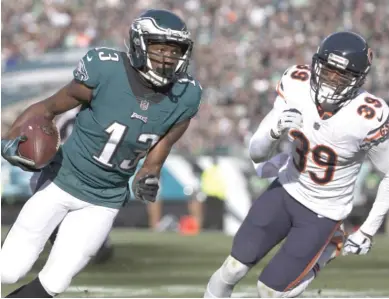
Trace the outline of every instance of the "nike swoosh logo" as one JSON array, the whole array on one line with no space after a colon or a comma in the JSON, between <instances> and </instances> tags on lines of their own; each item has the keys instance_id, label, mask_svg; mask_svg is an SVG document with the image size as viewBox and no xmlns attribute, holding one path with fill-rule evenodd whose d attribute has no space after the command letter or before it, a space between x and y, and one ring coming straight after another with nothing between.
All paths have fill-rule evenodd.
<instances>
[{"instance_id":1,"label":"nike swoosh logo","mask_svg":"<svg viewBox=\"0 0 389 299\"><path fill-rule=\"evenodd\" d=\"M381 122L383 118L383 112L382 112L380 117L377 117L378 121Z\"/></svg>"},{"instance_id":2,"label":"nike swoosh logo","mask_svg":"<svg viewBox=\"0 0 389 299\"><path fill-rule=\"evenodd\" d=\"M87 54L87 61L90 62L93 58L94 57L89 57Z\"/></svg>"}]
</instances>

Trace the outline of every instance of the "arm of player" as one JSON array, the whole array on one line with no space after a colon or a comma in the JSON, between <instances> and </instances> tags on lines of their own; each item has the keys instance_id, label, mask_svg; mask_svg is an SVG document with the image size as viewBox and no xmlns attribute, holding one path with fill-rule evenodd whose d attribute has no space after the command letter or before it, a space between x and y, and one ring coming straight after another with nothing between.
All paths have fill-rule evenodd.
<instances>
[{"instance_id":1,"label":"arm of player","mask_svg":"<svg viewBox=\"0 0 389 299\"><path fill-rule=\"evenodd\" d=\"M18 166L27 171L36 171L32 168L36 165L34 162L24 158L19 155L18 147L20 142L26 141L26 136L20 136L20 127L29 119L38 115L42 115L51 120L57 115L60 114L77 106L83 101L90 101L92 94L92 90L85 86L73 80L73 81L61 89L52 96L40 102L34 104L29 107L16 119L7 133L2 137L1 144L1 153L4 159L5 159L14 166Z\"/></svg>"},{"instance_id":2,"label":"arm of player","mask_svg":"<svg viewBox=\"0 0 389 299\"><path fill-rule=\"evenodd\" d=\"M259 126L257 130L252 137L249 144L249 151L250 157L254 163L260 163L265 161L269 157L269 153L275 148L276 143L279 139L272 136L271 134L271 130L273 126L277 121L279 117L279 114L277 110L273 108L264 118Z\"/></svg>"},{"instance_id":3,"label":"arm of player","mask_svg":"<svg viewBox=\"0 0 389 299\"><path fill-rule=\"evenodd\" d=\"M263 178L270 178L277 177L280 168L284 165L287 160L289 156L287 153L280 153L269 160L262 162L258 164L253 162L258 177Z\"/></svg>"},{"instance_id":4,"label":"arm of player","mask_svg":"<svg viewBox=\"0 0 389 299\"><path fill-rule=\"evenodd\" d=\"M278 141L281 135L293 128L298 130L302 125L303 118L299 110L289 107L281 96L277 96L276 100L275 100L273 109L267 114L252 137L249 146L249 153L252 160L256 163L262 162L270 157L276 145L276 141Z\"/></svg>"},{"instance_id":5,"label":"arm of player","mask_svg":"<svg viewBox=\"0 0 389 299\"><path fill-rule=\"evenodd\" d=\"M190 118L173 126L159 141L150 151L147 155L142 167L138 171L133 181L132 188L136 198L143 201L155 202L158 191L159 178L162 167L170 152L174 144L178 141L188 128L190 123Z\"/></svg>"},{"instance_id":6,"label":"arm of player","mask_svg":"<svg viewBox=\"0 0 389 299\"><path fill-rule=\"evenodd\" d=\"M73 72L74 79L68 84L62 88L52 96L42 101L29 106L14 122L8 132L2 136L1 149L1 153L4 159L16 166L23 168L23 165L33 167L33 162L24 158L19 155L18 147L20 142L26 141L26 136L20 136L20 128L27 120L35 116L43 116L49 120L53 120L55 116L72 109L78 106L82 103L87 103L91 101L93 93L92 90L98 86L100 79L100 71L101 67L97 58L92 58L97 55L95 50L90 50L79 62L77 67Z\"/></svg>"},{"instance_id":7,"label":"arm of player","mask_svg":"<svg viewBox=\"0 0 389 299\"><path fill-rule=\"evenodd\" d=\"M374 166L385 175L380 183L375 201L371 210L367 218L362 225L359 230L349 236L345 242L343 250L343 254L346 255L350 253L361 255L367 254L370 250L372 246L372 238L376 233L382 224L386 215L389 210L389 155L389 138L386 141L373 147L369 150L368 155Z\"/></svg>"},{"instance_id":8,"label":"arm of player","mask_svg":"<svg viewBox=\"0 0 389 299\"><path fill-rule=\"evenodd\" d=\"M380 182L376 198L372 208L369 213L367 218L360 228L361 232L369 236L375 235L378 230L381 226L383 222L385 217L389 210L389 138L386 141L378 145L373 147L369 150L368 155L372 163L377 170L384 174L384 178Z\"/></svg>"},{"instance_id":9,"label":"arm of player","mask_svg":"<svg viewBox=\"0 0 389 299\"><path fill-rule=\"evenodd\" d=\"M89 102L92 97L92 90L81 83L73 80L53 95L46 99L30 106L20 115L16 119L7 133L1 139L13 139L19 136L19 130L22 124L29 119L35 116L40 115L52 120L55 116L67 111L78 106L83 102Z\"/></svg>"},{"instance_id":10,"label":"arm of player","mask_svg":"<svg viewBox=\"0 0 389 299\"><path fill-rule=\"evenodd\" d=\"M8 132L5 134L4 138L9 140L18 137L20 133L19 130L21 126L24 122L32 117L39 115L42 115L48 119L53 120L55 116L74 108L78 106L82 103L87 103L91 101L93 93L93 89L97 87L101 79L102 66L98 55L95 49L91 49L80 60L73 72L73 80L53 95L46 99L32 105L25 110L15 121Z\"/></svg>"}]
</instances>

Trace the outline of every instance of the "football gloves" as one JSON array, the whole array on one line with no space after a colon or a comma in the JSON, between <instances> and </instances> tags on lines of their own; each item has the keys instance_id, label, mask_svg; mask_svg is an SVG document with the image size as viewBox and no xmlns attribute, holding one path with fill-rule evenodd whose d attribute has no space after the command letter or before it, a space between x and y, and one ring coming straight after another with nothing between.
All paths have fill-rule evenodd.
<instances>
[{"instance_id":1,"label":"football gloves","mask_svg":"<svg viewBox=\"0 0 389 299\"><path fill-rule=\"evenodd\" d=\"M145 203L150 202L155 202L156 200L159 188L159 178L154 175L147 175L137 181L134 187L134 194L136 199L145 202Z\"/></svg>"},{"instance_id":2,"label":"football gloves","mask_svg":"<svg viewBox=\"0 0 389 299\"><path fill-rule=\"evenodd\" d=\"M368 253L372 246L372 242L371 238L362 233L360 230L358 230L347 238L343 248L343 255L346 255L350 253L360 255L364 255Z\"/></svg>"},{"instance_id":3,"label":"football gloves","mask_svg":"<svg viewBox=\"0 0 389 299\"><path fill-rule=\"evenodd\" d=\"M284 110L281 114L277 123L271 130L271 135L274 139L278 139L285 132L290 130L291 129L298 129L302 127L303 123L303 118L301 112L296 109L292 108L290 109Z\"/></svg>"},{"instance_id":4,"label":"football gloves","mask_svg":"<svg viewBox=\"0 0 389 299\"><path fill-rule=\"evenodd\" d=\"M35 163L34 161L21 157L19 153L18 147L21 142L25 142L28 138L25 136L20 136L16 138L11 140L6 139L2 139L1 142L1 153L2 157L8 161L11 165L17 166L26 171L38 171L40 170L34 169Z\"/></svg>"}]
</instances>

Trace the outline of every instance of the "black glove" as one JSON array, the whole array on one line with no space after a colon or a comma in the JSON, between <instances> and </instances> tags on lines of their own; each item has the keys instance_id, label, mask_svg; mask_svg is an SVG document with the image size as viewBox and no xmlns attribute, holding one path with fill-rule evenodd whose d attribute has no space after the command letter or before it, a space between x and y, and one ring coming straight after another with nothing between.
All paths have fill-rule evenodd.
<instances>
[{"instance_id":1,"label":"black glove","mask_svg":"<svg viewBox=\"0 0 389 299\"><path fill-rule=\"evenodd\" d=\"M134 188L134 194L136 199L145 202L155 202L158 193L159 187L159 178L154 175L146 175L137 181Z\"/></svg>"}]
</instances>

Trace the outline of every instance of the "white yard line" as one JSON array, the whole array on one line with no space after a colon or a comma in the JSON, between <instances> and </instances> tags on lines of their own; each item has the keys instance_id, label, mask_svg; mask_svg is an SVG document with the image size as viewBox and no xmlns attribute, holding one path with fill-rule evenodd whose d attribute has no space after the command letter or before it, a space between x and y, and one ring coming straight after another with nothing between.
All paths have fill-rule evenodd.
<instances>
[{"instance_id":1,"label":"white yard line","mask_svg":"<svg viewBox=\"0 0 389 299\"><path fill-rule=\"evenodd\" d=\"M144 278L148 280L152 279L156 279L161 277L175 277L198 278L203 278L204 276L211 275L214 270L205 271L202 269L195 269L189 270L185 269L181 270L172 270L167 272L165 269L153 269L152 271L146 269L137 272L133 275L138 278ZM352 272L353 275L380 275L389 274L389 269L353 269ZM323 271L323 273L332 275L344 273L344 270L339 268L328 268ZM108 273L102 272L88 272L85 276L96 278L106 277ZM109 277L117 277L122 278L124 274L118 271L117 273L109 273ZM127 266L123 265L121 270L131 270L131 266ZM258 273L263 269L256 269L252 271L257 271ZM129 275L127 273L124 275Z\"/></svg>"},{"instance_id":2,"label":"white yard line","mask_svg":"<svg viewBox=\"0 0 389 299\"><path fill-rule=\"evenodd\" d=\"M129 296L133 297L142 296L159 296L165 294L176 295L182 295L183 297L187 297L188 293L202 293L204 290L204 286L196 285L169 285L165 286L141 288L131 287L117 287L111 286L103 287L83 285L78 286L72 286L66 291L69 293L85 293L85 296L88 297L86 290L93 295L105 296L109 297L114 296ZM338 289L323 289L319 296L319 290L315 289L311 289L304 293L304 297L364 297L375 296L373 297L382 296L380 297L388 296L389 291L379 291L371 289L360 291L354 291ZM240 287L233 295L233 297L257 297L257 292L255 287Z\"/></svg>"}]
</instances>

